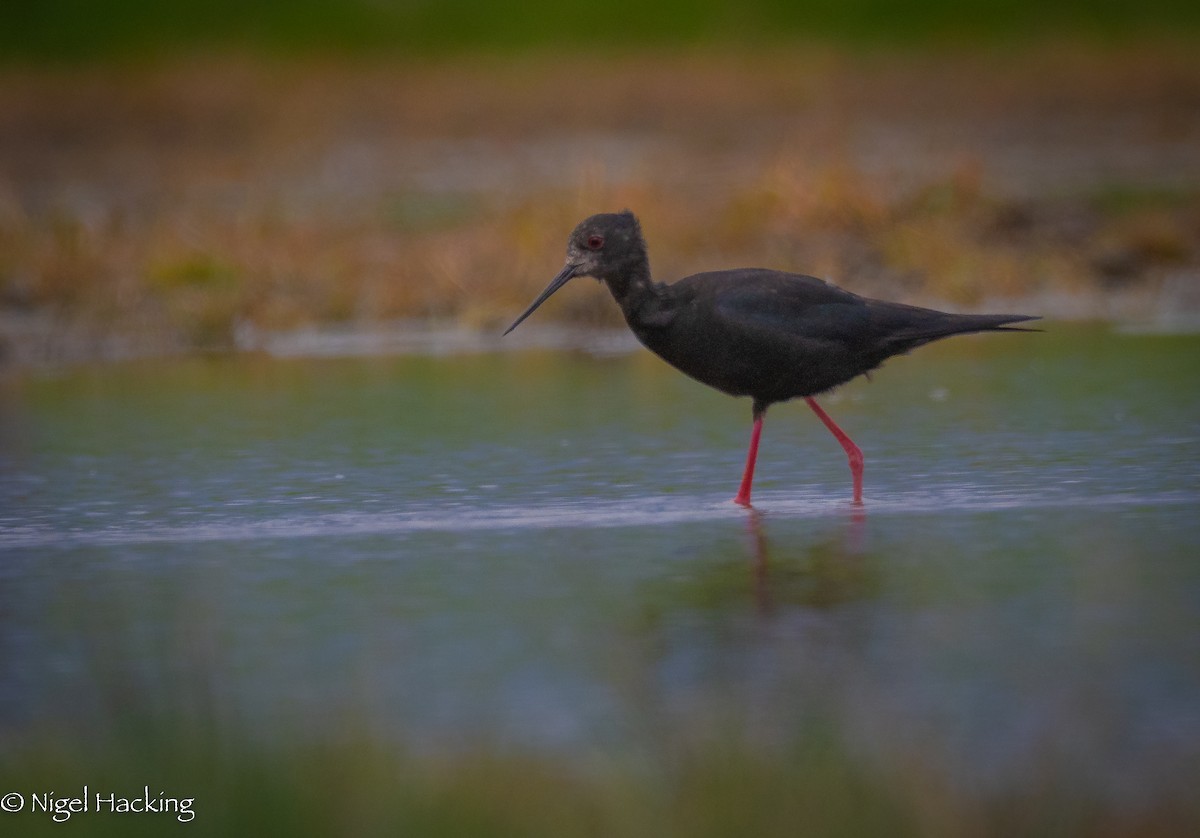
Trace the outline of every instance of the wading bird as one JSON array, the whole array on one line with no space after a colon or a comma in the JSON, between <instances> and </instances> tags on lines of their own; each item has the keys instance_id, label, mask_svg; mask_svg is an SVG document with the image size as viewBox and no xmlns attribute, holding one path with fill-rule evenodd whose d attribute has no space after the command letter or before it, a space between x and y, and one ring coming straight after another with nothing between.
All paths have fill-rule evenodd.
<instances>
[{"instance_id":1,"label":"wading bird","mask_svg":"<svg viewBox=\"0 0 1200 838\"><path fill-rule=\"evenodd\" d=\"M667 285L652 281L646 246L636 216L628 212L594 215L581 222L570 235L565 267L503 334L507 335L574 276L590 276L606 284L640 343L686 375L729 395L751 397L753 425L747 461L735 502L748 507L764 414L771 404L801 397L838 440L848 457L853 483L853 503L862 505L863 453L812 398L878 367L888 358L948 336L984 331L1029 331L1008 325L1039 318L1025 315L956 314L862 297L813 277L774 270L749 268L699 273Z\"/></svg>"}]
</instances>

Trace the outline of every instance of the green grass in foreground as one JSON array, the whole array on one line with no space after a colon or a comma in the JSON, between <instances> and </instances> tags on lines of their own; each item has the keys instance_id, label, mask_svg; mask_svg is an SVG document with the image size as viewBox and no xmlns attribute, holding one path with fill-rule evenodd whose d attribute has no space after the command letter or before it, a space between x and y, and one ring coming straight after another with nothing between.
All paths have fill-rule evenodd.
<instances>
[{"instance_id":1,"label":"green grass in foreground","mask_svg":"<svg viewBox=\"0 0 1200 838\"><path fill-rule=\"evenodd\" d=\"M1031 38L1069 33L1108 39L1159 33L1179 34L1200 28L1200 5L1182 0L1060 0L1049 4L1032 0L912 0L812 0L803 3L757 0L743 3L611 0L600 6L580 0L530 0L519 5L488 0L439 3L406 2L402 0L270 0L249 4L227 0L109 0L101 5L87 0L45 0L9 5L0 15L0 56L55 60L169 53L181 49L218 46L273 51L380 51L424 54L463 50L502 50L658 43L720 43L801 38L833 39L849 43L920 43L950 39L990 40Z\"/></svg>"},{"instance_id":2,"label":"green grass in foreground","mask_svg":"<svg viewBox=\"0 0 1200 838\"><path fill-rule=\"evenodd\" d=\"M69 818L90 835L160 835L179 820L176 814L124 815L95 811L95 794L137 797L148 783L151 797L178 798L190 831L205 834L559 836L588 835L917 835L915 805L897 800L885 785L851 762L845 752L823 736L789 753L766 757L732 745L677 750L667 764L650 765L643 761L601 761L582 771L578 763L543 755L481 753L436 757L411 757L388 749L365 735L340 744L257 748L216 738L190 738L177 732L160 737L124 736L93 748L61 743L9 750L0 764L0 783L26 796L25 812L0 814L0 823L22 835L58 834L64 827L44 811L31 812L33 793L55 792L57 797L79 796L86 782L92 808Z\"/></svg>"},{"instance_id":3,"label":"green grass in foreground","mask_svg":"<svg viewBox=\"0 0 1200 838\"><path fill-rule=\"evenodd\" d=\"M985 801L948 785L915 754L904 773L875 771L816 722L804 741L766 750L736 742L657 744L648 756L600 756L589 762L544 755L487 751L435 757L406 755L359 734L339 744L255 747L225 736L189 736L179 730L158 736L143 731L88 745L54 739L23 747L8 747L0 765L0 784L25 796L25 811L0 815L7 834L60 835L65 827L44 811L31 812L33 794L78 797L87 783L90 809L68 819L89 835L160 835L179 827L193 834L251 835L592 836L782 836L1167 835L1190 822L1191 812L1163 810L1130 819L1110 811L1111 803L1052 787L1022 798ZM148 786L151 799L173 798L176 813L125 815L96 811L95 795L138 798Z\"/></svg>"}]
</instances>

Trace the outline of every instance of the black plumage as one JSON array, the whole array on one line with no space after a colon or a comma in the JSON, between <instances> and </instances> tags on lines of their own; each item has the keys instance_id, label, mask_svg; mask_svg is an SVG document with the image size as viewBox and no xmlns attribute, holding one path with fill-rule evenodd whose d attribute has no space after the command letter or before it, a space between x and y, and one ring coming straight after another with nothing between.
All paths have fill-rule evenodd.
<instances>
[{"instance_id":1,"label":"black plumage","mask_svg":"<svg viewBox=\"0 0 1200 838\"><path fill-rule=\"evenodd\" d=\"M577 226L570 236L566 263L562 271L505 333L510 332L573 276L591 276L605 283L620 307L629 326L641 343L686 375L730 395L752 397L754 427L745 475L736 501L749 506L751 484L763 414L771 404L803 397L841 442L851 460L855 503L861 503L861 452L811 398L874 369L891 357L951 335L988 331L1022 331L1010 325L1038 318L1025 315L964 315L866 298L810 276L757 268L698 273L668 285L652 281L645 242L635 215L627 212L593 215Z\"/></svg>"}]
</instances>

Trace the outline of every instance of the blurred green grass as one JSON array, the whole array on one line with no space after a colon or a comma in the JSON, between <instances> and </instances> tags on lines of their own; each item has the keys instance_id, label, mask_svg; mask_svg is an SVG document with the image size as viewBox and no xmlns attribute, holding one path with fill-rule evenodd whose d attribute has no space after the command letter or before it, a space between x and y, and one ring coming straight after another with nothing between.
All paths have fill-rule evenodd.
<instances>
[{"instance_id":1,"label":"blurred green grass","mask_svg":"<svg viewBox=\"0 0 1200 838\"><path fill-rule=\"evenodd\" d=\"M1168 33L1176 36L1200 29L1200 5L1184 0L1059 0L1050 4L1033 0L810 0L800 3L777 0L752 0L742 3L612 0L598 7L584 0L530 0L519 5L487 0L433 3L410 0L271 0L250 4L224 0L109 0L101 5L84 0L48 0L7 5L0 15L0 55L25 59L71 60L157 54L218 46L287 53L299 51L380 52L424 55L460 51L511 51L531 48L620 47L625 45L752 42L804 39L834 40L849 43L921 43L945 40L1020 40L1067 33L1105 39Z\"/></svg>"},{"instance_id":2,"label":"blurred green grass","mask_svg":"<svg viewBox=\"0 0 1200 838\"><path fill-rule=\"evenodd\" d=\"M603 761L587 770L551 756L486 751L429 757L394 751L363 736L339 743L261 747L219 741L116 741L94 751L74 745L12 750L0 764L0 783L27 796L54 791L58 797L78 796L85 782L90 794L137 797L148 783L151 794L193 801L187 830L201 834L494 836L777 835L916 835L919 814L913 805L898 803L884 781L854 765L845 751L818 734L811 742L772 758L734 745L685 746L667 762L652 765L622 759ZM176 827L176 814L124 815L97 812L72 815L68 823L90 835L160 835ZM60 834L65 825L29 808L1 818L25 836Z\"/></svg>"},{"instance_id":3,"label":"blurred green grass","mask_svg":"<svg viewBox=\"0 0 1200 838\"><path fill-rule=\"evenodd\" d=\"M177 798L177 810L195 814L182 825L192 835L290 835L547 836L860 836L1103 835L1112 838L1178 835L1196 820L1192 805L1170 806L1136 816L1116 815L1114 803L1050 785L1027 795L988 801L952 789L914 752L900 771L868 766L816 719L801 739L765 750L734 738L671 742L647 756L598 754L589 767L551 755L487 749L431 756L388 747L364 732L337 742L284 746L246 744L245 731L214 730L211 737L134 735L90 744L49 740L8 748L0 762L0 784L26 796L54 792L57 797L79 796L85 783L92 802L97 794L136 798L148 787L150 799ZM58 824L45 812L5 813L1 821L22 836L57 835L70 828L91 835L161 835L178 827L178 815L169 812L131 815L99 813L93 808Z\"/></svg>"}]
</instances>

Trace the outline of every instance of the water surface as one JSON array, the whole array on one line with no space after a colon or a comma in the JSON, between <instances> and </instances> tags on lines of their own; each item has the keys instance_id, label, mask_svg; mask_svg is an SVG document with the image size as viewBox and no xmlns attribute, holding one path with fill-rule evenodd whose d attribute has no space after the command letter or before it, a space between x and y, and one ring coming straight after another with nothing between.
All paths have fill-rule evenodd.
<instances>
[{"instance_id":1,"label":"water surface","mask_svg":"<svg viewBox=\"0 0 1200 838\"><path fill-rule=\"evenodd\" d=\"M769 751L821 730L872 770L902 774L916 760L966 797L1015 797L1051 786L1143 813L1189 797L1200 776L1200 336L1125 335L1103 328L1052 326L1047 334L979 336L928 347L823 401L866 453L865 510L849 506L850 478L841 449L802 404L774 406L766 419L753 513L732 505L749 431L749 403L721 396L678 375L646 353L601 356L561 351L318 360L241 357L131 364L24 375L5 384L0 484L0 736L64 727L84 735L122 718L169 718L234 729L247 738L322 739L352 718L407 748L436 752L480 746L542 750L582 764L602 753L654 753L677 739L734 738Z\"/></svg>"}]
</instances>

